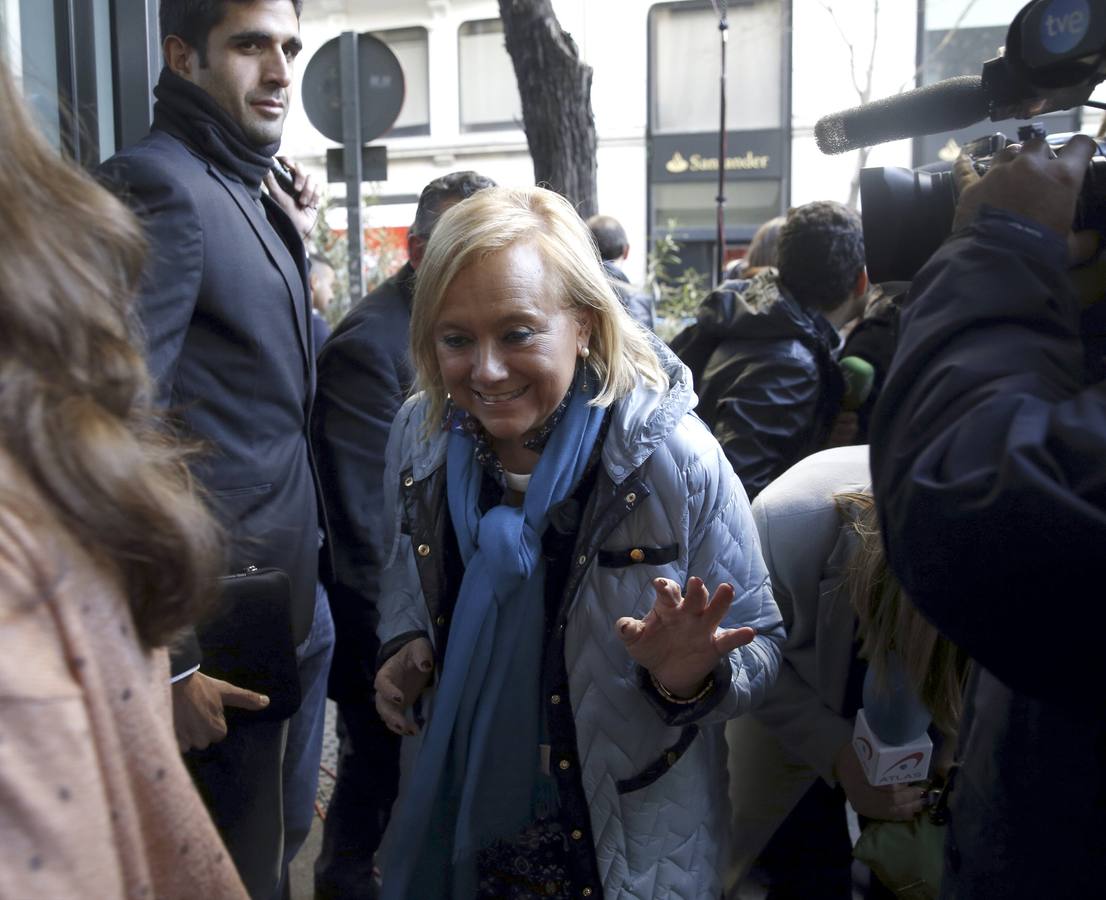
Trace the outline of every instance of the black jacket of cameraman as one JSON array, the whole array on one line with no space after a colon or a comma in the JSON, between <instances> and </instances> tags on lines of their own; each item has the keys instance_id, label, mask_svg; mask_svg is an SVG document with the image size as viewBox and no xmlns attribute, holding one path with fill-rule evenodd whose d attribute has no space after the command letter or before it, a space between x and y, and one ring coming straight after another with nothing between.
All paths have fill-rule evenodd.
<instances>
[{"instance_id":1,"label":"black jacket of cameraman","mask_svg":"<svg viewBox=\"0 0 1106 900\"><path fill-rule=\"evenodd\" d=\"M1106 383L1091 383L1080 333L1080 310L1066 278L1066 243L1034 222L986 209L974 224L949 240L918 275L902 318L898 350L872 422L872 475L891 565L910 597L935 624L982 665L970 690L959 743L963 766L953 791L944 896L983 898L1085 897L1099 894L1106 855L1106 651L1106 603L1102 598L1106 541Z\"/></svg>"},{"instance_id":2,"label":"black jacket of cameraman","mask_svg":"<svg viewBox=\"0 0 1106 900\"><path fill-rule=\"evenodd\" d=\"M786 469L811 453L823 449L844 394L844 381L834 357L842 340L824 316L804 308L780 286L775 271L768 270L749 279L724 283L700 305L697 323L676 338L672 347L692 371L699 400L697 412L712 430L751 499Z\"/></svg>"}]
</instances>

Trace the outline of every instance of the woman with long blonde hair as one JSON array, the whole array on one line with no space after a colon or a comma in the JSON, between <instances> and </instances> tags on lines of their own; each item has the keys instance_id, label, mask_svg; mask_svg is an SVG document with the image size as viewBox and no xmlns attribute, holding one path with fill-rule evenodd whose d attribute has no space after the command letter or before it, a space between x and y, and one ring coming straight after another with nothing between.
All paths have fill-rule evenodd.
<instances>
[{"instance_id":1,"label":"woman with long blonde hair","mask_svg":"<svg viewBox=\"0 0 1106 900\"><path fill-rule=\"evenodd\" d=\"M851 850L844 801L865 819L908 822L924 810L925 792L922 783L872 786L866 778L852 743L853 717L861 706L880 722L925 728L930 718L946 736L945 747L954 746L966 657L918 615L887 570L871 497L868 446L848 446L819 452L797 463L759 494L752 507L775 597L788 632L780 676L755 716L733 722L728 730L735 823L735 880L741 881L758 862L761 874L781 896L852 897ZM880 689L879 706L868 709L864 681ZM892 686L898 689L890 703L884 699Z\"/></svg>"},{"instance_id":2,"label":"woman with long blonde hair","mask_svg":"<svg viewBox=\"0 0 1106 900\"><path fill-rule=\"evenodd\" d=\"M151 385L136 338L130 304L145 252L137 221L87 175L57 157L35 128L8 70L0 64L0 247L0 510L0 848L0 897L75 897L243 898L246 894L180 760L171 726L166 645L201 613L214 589L218 559L218 530L194 494L182 448L169 440L151 406Z\"/></svg>"}]
</instances>

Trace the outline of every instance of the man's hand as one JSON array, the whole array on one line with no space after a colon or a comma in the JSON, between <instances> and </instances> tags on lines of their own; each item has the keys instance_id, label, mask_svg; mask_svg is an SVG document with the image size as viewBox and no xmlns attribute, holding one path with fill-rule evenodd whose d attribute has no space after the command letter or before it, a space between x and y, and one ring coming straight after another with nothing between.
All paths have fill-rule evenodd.
<instances>
[{"instance_id":1,"label":"man's hand","mask_svg":"<svg viewBox=\"0 0 1106 900\"><path fill-rule=\"evenodd\" d=\"M1044 140L1033 139L1021 145L1011 145L996 154L990 170L981 179L966 156L960 155L953 167L953 174L960 193L952 230L959 230L974 220L983 204L1014 213L1037 222L1065 238L1071 230L1077 200L1090 159L1098 151L1095 142L1085 135L1077 135L1055 154Z\"/></svg>"},{"instance_id":2,"label":"man's hand","mask_svg":"<svg viewBox=\"0 0 1106 900\"><path fill-rule=\"evenodd\" d=\"M922 789L918 785L898 784L875 787L870 784L864 774L851 742L842 746L837 755L833 771L845 792L848 800L858 815L874 820L899 821L910 820L924 808Z\"/></svg>"},{"instance_id":3,"label":"man's hand","mask_svg":"<svg viewBox=\"0 0 1106 900\"><path fill-rule=\"evenodd\" d=\"M433 651L428 639L420 637L406 643L380 667L374 683L376 708L382 720L390 730L403 736L411 736L417 733L418 726L408 721L407 712L431 681L434 666Z\"/></svg>"},{"instance_id":4,"label":"man's hand","mask_svg":"<svg viewBox=\"0 0 1106 900\"><path fill-rule=\"evenodd\" d=\"M271 171L266 174L264 183L270 195L290 218L301 238L306 239L314 229L318 218L318 209L321 197L320 191L313 178L304 172L294 163L283 157L278 157L279 161L291 172L298 197L294 198L282 189Z\"/></svg>"},{"instance_id":5,"label":"man's hand","mask_svg":"<svg viewBox=\"0 0 1106 900\"><path fill-rule=\"evenodd\" d=\"M224 708L228 706L254 711L262 710L270 704L268 697L207 676L198 671L172 685L174 728L181 753L194 749L203 749L224 739L227 733Z\"/></svg>"},{"instance_id":6,"label":"man's hand","mask_svg":"<svg viewBox=\"0 0 1106 900\"><path fill-rule=\"evenodd\" d=\"M646 669L666 691L675 696L692 697L697 693L722 656L753 641L757 632L751 628L723 629L719 627L734 599L734 587L723 582L710 597L704 582L693 575L688 581L686 596L682 595L678 583L664 578L654 579L656 598L653 609L642 620L624 616L615 623L620 637L632 658Z\"/></svg>"}]
</instances>

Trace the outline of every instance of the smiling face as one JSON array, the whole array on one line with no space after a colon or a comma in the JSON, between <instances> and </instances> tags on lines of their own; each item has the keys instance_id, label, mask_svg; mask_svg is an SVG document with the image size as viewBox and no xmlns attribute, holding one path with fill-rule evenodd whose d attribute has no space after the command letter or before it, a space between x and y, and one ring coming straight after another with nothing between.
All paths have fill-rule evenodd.
<instances>
[{"instance_id":1,"label":"smiling face","mask_svg":"<svg viewBox=\"0 0 1106 900\"><path fill-rule=\"evenodd\" d=\"M434 347L443 385L455 404L477 418L492 437L493 446L506 468L516 472L530 472L537 456L524 448L522 442L536 432L557 407L570 387L580 349L587 346L591 328L565 306L557 290L557 278L543 262L541 252L534 243L517 243L463 268L446 288L433 330Z\"/></svg>"},{"instance_id":2,"label":"smiling face","mask_svg":"<svg viewBox=\"0 0 1106 900\"><path fill-rule=\"evenodd\" d=\"M202 88L242 129L249 141L257 146L279 142L288 109L294 59L302 47L299 35L299 23L291 0L255 0L251 3L227 3L225 18L209 32L206 49L206 63L202 63L199 52L173 36L166 40L166 58L173 71Z\"/></svg>"}]
</instances>

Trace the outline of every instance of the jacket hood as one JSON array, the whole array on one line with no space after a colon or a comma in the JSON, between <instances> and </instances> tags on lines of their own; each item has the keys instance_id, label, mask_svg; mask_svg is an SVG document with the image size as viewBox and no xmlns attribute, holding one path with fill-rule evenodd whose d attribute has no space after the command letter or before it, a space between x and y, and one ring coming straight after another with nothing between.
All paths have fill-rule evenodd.
<instances>
[{"instance_id":1,"label":"jacket hood","mask_svg":"<svg viewBox=\"0 0 1106 900\"><path fill-rule=\"evenodd\" d=\"M602 452L602 461L613 482L620 483L647 459L674 429L698 400L693 390L690 371L659 338L649 333L649 341L669 379L667 390L659 391L639 381L631 393L613 404L611 421ZM425 477L444 461L449 432L436 429L427 440L420 440L410 450L413 476L418 480ZM420 394L411 398L404 407L420 421L425 414L425 396Z\"/></svg>"},{"instance_id":2,"label":"jacket hood","mask_svg":"<svg viewBox=\"0 0 1106 900\"><path fill-rule=\"evenodd\" d=\"M650 343L669 379L667 390L659 391L646 385L640 381L631 393L615 402L612 411L612 418L602 454L603 463L613 481L619 484L656 450L697 402L689 370L662 341L653 334L649 334Z\"/></svg>"},{"instance_id":3,"label":"jacket hood","mask_svg":"<svg viewBox=\"0 0 1106 900\"><path fill-rule=\"evenodd\" d=\"M705 332L715 336L719 341L728 339L761 340L806 338L818 340L821 333L823 342L826 329L832 329L822 316L805 310L780 286L777 272L768 269L751 278L725 282L705 299L698 309L698 323ZM831 347L837 343L837 338L831 341Z\"/></svg>"}]
</instances>

